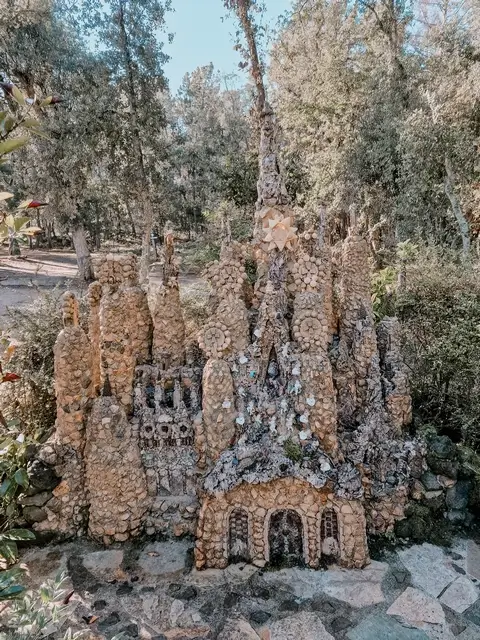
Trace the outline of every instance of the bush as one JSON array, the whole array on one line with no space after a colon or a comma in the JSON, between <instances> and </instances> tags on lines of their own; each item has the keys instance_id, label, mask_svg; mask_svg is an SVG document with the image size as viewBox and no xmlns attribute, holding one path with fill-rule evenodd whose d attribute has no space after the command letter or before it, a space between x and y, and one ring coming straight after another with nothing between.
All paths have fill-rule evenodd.
<instances>
[{"instance_id":1,"label":"bush","mask_svg":"<svg viewBox=\"0 0 480 640\"><path fill-rule=\"evenodd\" d=\"M474 265L470 268L434 254L423 252L416 260L406 266L405 285L398 295L396 303L397 313L402 323L404 356L409 368L415 417L418 424L433 424L439 433L448 435L457 442L461 441L478 451L480 446L480 265Z\"/></svg>"},{"instance_id":2,"label":"bush","mask_svg":"<svg viewBox=\"0 0 480 640\"><path fill-rule=\"evenodd\" d=\"M14 340L18 345L9 363L10 368L22 376L20 381L10 385L3 385L0 407L6 418L20 420L24 433L41 438L50 431L54 424L56 411L54 385L54 364L53 347L62 325L61 311L59 301L62 292L56 289L51 292L43 293L30 305L21 309L9 309L10 328L7 332L8 338Z\"/></svg>"}]
</instances>

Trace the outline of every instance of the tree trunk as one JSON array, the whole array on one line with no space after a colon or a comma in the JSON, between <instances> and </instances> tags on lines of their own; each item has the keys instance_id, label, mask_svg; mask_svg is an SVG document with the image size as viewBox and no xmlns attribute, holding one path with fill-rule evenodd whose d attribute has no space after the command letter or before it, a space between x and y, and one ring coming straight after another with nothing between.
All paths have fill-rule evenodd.
<instances>
[{"instance_id":1,"label":"tree trunk","mask_svg":"<svg viewBox=\"0 0 480 640\"><path fill-rule=\"evenodd\" d=\"M455 177L449 156L446 153L445 158L445 172L444 184L445 192L450 202L452 210L457 222L462 241L462 260L467 262L470 258L470 250L471 246L470 239L470 231L469 224L463 213L460 202L455 192Z\"/></svg>"},{"instance_id":2,"label":"tree trunk","mask_svg":"<svg viewBox=\"0 0 480 640\"><path fill-rule=\"evenodd\" d=\"M90 252L87 244L84 226L79 223L72 230L72 239L76 254L78 266L79 276L80 280L88 282L94 279L93 269L91 259Z\"/></svg>"},{"instance_id":3,"label":"tree trunk","mask_svg":"<svg viewBox=\"0 0 480 640\"><path fill-rule=\"evenodd\" d=\"M150 199L149 197L143 197L143 214L144 226L142 240L142 248L140 264L139 277L140 283L145 283L148 277L150 262L151 237L153 226L153 210Z\"/></svg>"}]
</instances>

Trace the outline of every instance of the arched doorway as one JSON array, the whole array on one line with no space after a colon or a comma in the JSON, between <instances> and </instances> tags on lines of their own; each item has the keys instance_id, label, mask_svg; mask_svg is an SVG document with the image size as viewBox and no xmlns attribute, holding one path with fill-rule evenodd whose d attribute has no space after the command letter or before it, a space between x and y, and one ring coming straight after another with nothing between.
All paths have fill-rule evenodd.
<instances>
[{"instance_id":1,"label":"arched doorway","mask_svg":"<svg viewBox=\"0 0 480 640\"><path fill-rule=\"evenodd\" d=\"M248 562L250 558L248 546L248 514L244 508L235 508L230 515L229 522L229 561L234 563L237 562Z\"/></svg>"},{"instance_id":2,"label":"arched doorway","mask_svg":"<svg viewBox=\"0 0 480 640\"><path fill-rule=\"evenodd\" d=\"M328 564L337 560L340 555L340 546L338 520L338 516L334 509L325 509L322 514L321 523L321 549L322 559L324 563Z\"/></svg>"},{"instance_id":3,"label":"arched doorway","mask_svg":"<svg viewBox=\"0 0 480 640\"><path fill-rule=\"evenodd\" d=\"M295 566L304 564L303 545L303 528L300 515L295 510L281 510L272 514L270 519L268 539L270 554L270 564L274 566Z\"/></svg>"}]
</instances>

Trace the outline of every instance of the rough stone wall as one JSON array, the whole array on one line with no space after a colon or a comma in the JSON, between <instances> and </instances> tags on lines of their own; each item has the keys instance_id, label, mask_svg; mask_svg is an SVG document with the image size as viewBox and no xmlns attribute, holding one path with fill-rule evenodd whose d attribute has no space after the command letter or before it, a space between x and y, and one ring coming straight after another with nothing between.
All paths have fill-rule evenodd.
<instances>
[{"instance_id":1,"label":"rough stone wall","mask_svg":"<svg viewBox=\"0 0 480 640\"><path fill-rule=\"evenodd\" d=\"M185 330L178 283L178 266L174 254L173 236L167 232L165 239L162 268L162 280L160 284L149 282L148 303L153 323L153 343L152 350L153 362L166 369L184 364L185 358Z\"/></svg>"},{"instance_id":2,"label":"rough stone wall","mask_svg":"<svg viewBox=\"0 0 480 640\"><path fill-rule=\"evenodd\" d=\"M87 299L89 305L88 328L88 334L90 342L92 346L92 380L94 392L98 393L100 389L101 379L100 330L100 303L102 292L102 286L100 282L96 281L89 285Z\"/></svg>"},{"instance_id":3,"label":"rough stone wall","mask_svg":"<svg viewBox=\"0 0 480 640\"><path fill-rule=\"evenodd\" d=\"M85 429L87 414L93 393L92 366L92 352L89 340L82 328L78 324L78 303L73 293L67 291L62 297L64 329L60 332L54 347L55 384L57 403L57 417L54 436L49 442L46 453L49 463L54 465L56 474L63 479L53 491L53 498L43 507L48 517L36 526L37 530L55 530L61 534L70 535L83 529L86 521L87 501L84 486L84 461Z\"/></svg>"},{"instance_id":4,"label":"rough stone wall","mask_svg":"<svg viewBox=\"0 0 480 640\"><path fill-rule=\"evenodd\" d=\"M401 520L405 517L405 510L408 499L408 486L401 486L390 494L366 501L365 507L367 526L367 531L372 534L382 534L389 533L394 531L396 521Z\"/></svg>"},{"instance_id":5,"label":"rough stone wall","mask_svg":"<svg viewBox=\"0 0 480 640\"><path fill-rule=\"evenodd\" d=\"M358 501L348 501L337 497L326 489L316 489L307 483L295 478L285 478L261 484L242 484L231 492L206 497L202 505L199 519L195 552L196 569L209 568L225 568L229 563L229 517L234 508L247 510L249 522L249 553L253 563L263 567L269 560L269 525L272 514L281 510L292 510L300 515L302 523L303 547L305 564L313 568L318 567L322 555L321 524L322 513L327 509L333 509L337 514L339 529L339 561L344 567L361 568L369 561L365 532L365 518L362 504Z\"/></svg>"},{"instance_id":6,"label":"rough stone wall","mask_svg":"<svg viewBox=\"0 0 480 640\"><path fill-rule=\"evenodd\" d=\"M88 528L89 535L107 544L117 541L126 541L129 537L138 535L143 524L148 505L145 473L142 467L138 443L134 437L123 407L114 397L100 397L94 401L93 408L87 424L85 454L85 468L86 488L90 506Z\"/></svg>"},{"instance_id":7,"label":"rough stone wall","mask_svg":"<svg viewBox=\"0 0 480 640\"><path fill-rule=\"evenodd\" d=\"M385 318L377 325L377 335L382 377L382 386L386 409L394 434L401 437L403 428L411 422L412 416L412 404L408 380L407 368L401 356L400 343L400 324L397 318Z\"/></svg>"},{"instance_id":8,"label":"rough stone wall","mask_svg":"<svg viewBox=\"0 0 480 640\"><path fill-rule=\"evenodd\" d=\"M89 324L92 331L91 340L94 345L94 353L98 350L100 354L100 385L105 385L108 379L109 387L129 414L132 408L132 395L135 366L142 364L149 358L151 339L151 320L145 293L138 285L136 256L132 255L108 255L96 262L95 272L102 287L97 320L98 288L93 284L90 297L90 319ZM97 335L97 322L99 326L99 344L93 342ZM94 355L94 366L98 357Z\"/></svg>"},{"instance_id":9,"label":"rough stone wall","mask_svg":"<svg viewBox=\"0 0 480 640\"><path fill-rule=\"evenodd\" d=\"M231 445L235 436L235 403L232 377L229 366L225 361L217 359L209 359L205 366L203 374L203 416L207 457L214 461L226 449Z\"/></svg>"}]
</instances>

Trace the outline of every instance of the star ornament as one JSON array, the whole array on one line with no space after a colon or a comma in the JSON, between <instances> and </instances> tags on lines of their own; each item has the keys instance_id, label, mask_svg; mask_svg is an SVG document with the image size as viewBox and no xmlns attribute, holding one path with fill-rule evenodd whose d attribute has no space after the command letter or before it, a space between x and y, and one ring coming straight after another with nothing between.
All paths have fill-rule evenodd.
<instances>
[{"instance_id":1,"label":"star ornament","mask_svg":"<svg viewBox=\"0 0 480 640\"><path fill-rule=\"evenodd\" d=\"M274 249L282 250L286 248L290 250L294 248L297 238L296 232L297 228L292 226L292 217L286 217L282 219L278 218L268 220L268 227L264 229L265 236L263 240L268 245L266 250L270 251Z\"/></svg>"}]
</instances>

